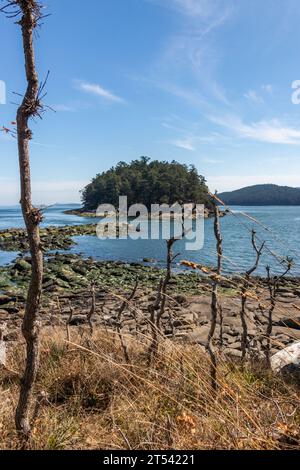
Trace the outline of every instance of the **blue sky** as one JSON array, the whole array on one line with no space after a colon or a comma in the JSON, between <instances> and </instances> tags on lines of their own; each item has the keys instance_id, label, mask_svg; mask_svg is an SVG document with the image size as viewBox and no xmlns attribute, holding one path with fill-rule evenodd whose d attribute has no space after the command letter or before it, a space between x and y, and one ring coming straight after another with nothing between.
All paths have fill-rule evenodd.
<instances>
[{"instance_id":1,"label":"blue sky","mask_svg":"<svg viewBox=\"0 0 300 470\"><path fill-rule=\"evenodd\" d=\"M270 182L300 187L300 107L292 103L292 82L300 78L299 52L300 36L300 15L299 0L91 0L84 3L71 0L47 0L47 12L51 14L40 31L36 45L37 63L41 80L50 71L45 102L57 111L45 113L43 121L33 123L34 137L32 144L32 175L34 183L34 198L37 203L79 202L79 191L93 176L120 161L129 161L143 155L158 159L175 160L194 165L207 179L211 190L232 190L250 184ZM7 125L15 118L17 97L12 92L22 93L25 87L20 31L13 21L0 16L1 44L0 79L7 84L7 105L0 105L0 125ZM16 142L0 132L0 206L18 202L18 174Z\"/></svg>"}]
</instances>

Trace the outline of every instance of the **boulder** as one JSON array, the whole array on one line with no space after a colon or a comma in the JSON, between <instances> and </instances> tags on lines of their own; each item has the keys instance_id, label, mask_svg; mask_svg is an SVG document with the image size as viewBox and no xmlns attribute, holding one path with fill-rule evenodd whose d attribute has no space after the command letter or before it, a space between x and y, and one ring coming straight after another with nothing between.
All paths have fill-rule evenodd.
<instances>
[{"instance_id":1,"label":"boulder","mask_svg":"<svg viewBox=\"0 0 300 470\"><path fill-rule=\"evenodd\" d=\"M6 366L6 345L4 341L4 335L6 331L6 327L7 326L4 325L0 326L0 366Z\"/></svg>"},{"instance_id":2,"label":"boulder","mask_svg":"<svg viewBox=\"0 0 300 470\"><path fill-rule=\"evenodd\" d=\"M190 325L194 323L194 317L192 313L185 313L187 314L180 315L180 317L174 320L173 325L176 328L181 326Z\"/></svg>"},{"instance_id":3,"label":"boulder","mask_svg":"<svg viewBox=\"0 0 300 470\"><path fill-rule=\"evenodd\" d=\"M206 346L207 341L210 328L209 325L205 325L200 327L196 327L191 333L182 333L185 339L189 342L193 344L199 344L205 346Z\"/></svg>"},{"instance_id":4,"label":"boulder","mask_svg":"<svg viewBox=\"0 0 300 470\"><path fill-rule=\"evenodd\" d=\"M223 352L224 355L227 356L238 358L241 358L242 356L242 352L240 350L234 349L230 348L226 348Z\"/></svg>"},{"instance_id":5,"label":"boulder","mask_svg":"<svg viewBox=\"0 0 300 470\"><path fill-rule=\"evenodd\" d=\"M300 342L297 342L278 352L271 357L271 366L272 370L276 373L281 373L284 375L289 376L295 378L300 385Z\"/></svg>"},{"instance_id":6,"label":"boulder","mask_svg":"<svg viewBox=\"0 0 300 470\"><path fill-rule=\"evenodd\" d=\"M23 259L18 259L15 264L14 267L14 269L20 272L25 272L31 269L31 267L30 263L29 263Z\"/></svg>"}]
</instances>

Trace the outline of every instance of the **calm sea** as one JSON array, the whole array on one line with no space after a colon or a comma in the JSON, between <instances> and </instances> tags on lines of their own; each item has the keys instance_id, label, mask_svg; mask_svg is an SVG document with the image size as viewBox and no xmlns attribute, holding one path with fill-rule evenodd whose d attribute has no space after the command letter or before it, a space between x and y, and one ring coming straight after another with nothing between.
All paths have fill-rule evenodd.
<instances>
[{"instance_id":1,"label":"calm sea","mask_svg":"<svg viewBox=\"0 0 300 470\"><path fill-rule=\"evenodd\" d=\"M279 273L283 270L281 262L284 257L291 256L294 260L293 275L300 275L299 251L300 247L300 206L292 207L235 207L233 209L235 215L227 216L221 219L222 233L224 240L224 272L242 272L252 266L255 258L251 243L251 230L255 229L259 238L266 242L266 249L257 273L265 275L266 271L265 267L269 264L274 272ZM74 253L80 253L86 257L90 256L99 260L117 260L127 262L142 262L146 258L154 260L154 264L161 266L165 264L166 245L164 240L100 240L96 237L84 236L75 238L77 243L69 252ZM208 265L215 265L216 260L215 245L215 240L213 232L213 220L205 220L205 240L204 247L198 251L185 251L185 240L178 241L175 250L180 253L178 261L185 259ZM53 225L57 226L83 224L94 222L94 220L64 214L64 210L76 208L72 206L57 205L46 210L43 226ZM19 207L0 207L0 230L3 229L24 226ZM19 253L8 253L0 251L0 265L11 262ZM257 224L252 218L258 220L263 226ZM248 218L242 214L247 213Z\"/></svg>"}]
</instances>

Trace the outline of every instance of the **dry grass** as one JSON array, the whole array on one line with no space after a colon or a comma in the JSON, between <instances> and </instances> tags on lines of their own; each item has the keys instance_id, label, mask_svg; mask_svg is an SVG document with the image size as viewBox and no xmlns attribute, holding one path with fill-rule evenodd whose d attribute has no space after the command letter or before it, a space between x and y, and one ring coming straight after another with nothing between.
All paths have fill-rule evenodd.
<instances>
[{"instance_id":1,"label":"dry grass","mask_svg":"<svg viewBox=\"0 0 300 470\"><path fill-rule=\"evenodd\" d=\"M56 330L43 334L42 343L41 365L36 387L37 396L45 396L37 412L30 448L35 449L179 449L286 449L300 447L300 404L299 389L266 371L259 364L247 366L244 371L237 365L219 360L219 392L215 401L210 389L208 358L198 346L179 345L166 340L161 344L157 361L150 369L146 367L146 344L142 342L130 344L131 365L125 363L118 340L111 335L98 330L91 338L87 331L81 336L72 330L72 343L67 343L63 330ZM13 417L18 393L18 377L11 372L0 371L0 449L18 449L18 441L15 434ZM10 369L17 371L22 370L24 358L22 349L19 345L11 354Z\"/></svg>"}]
</instances>

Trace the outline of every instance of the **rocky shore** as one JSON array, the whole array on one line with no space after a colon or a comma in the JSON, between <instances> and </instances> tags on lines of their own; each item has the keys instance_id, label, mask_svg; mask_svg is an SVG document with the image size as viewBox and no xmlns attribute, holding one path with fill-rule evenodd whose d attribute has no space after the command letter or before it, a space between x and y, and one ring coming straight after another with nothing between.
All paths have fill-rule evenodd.
<instances>
[{"instance_id":1,"label":"rocky shore","mask_svg":"<svg viewBox=\"0 0 300 470\"><path fill-rule=\"evenodd\" d=\"M42 246L44 251L59 250L66 250L75 245L76 243L71 237L88 235L89 236L96 236L96 228L97 224L83 224L79 225L56 227L52 227L42 228L40 232ZM5 251L18 251L22 253L28 252L29 246L26 229L10 229L0 231L0 250ZM119 228L120 227L116 226L117 236Z\"/></svg>"},{"instance_id":2,"label":"rocky shore","mask_svg":"<svg viewBox=\"0 0 300 470\"><path fill-rule=\"evenodd\" d=\"M126 308L122 318L122 331L131 335L138 335L142 338L150 334L149 313L148 306L155 298L158 282L164 274L164 270L134 263L102 262L82 258L76 255L54 254L46 258L41 315L42 322L45 327L58 326L77 328L89 328L88 315L92 307L92 299L91 286L95 286L95 295L96 301L93 322L95 327L116 330L118 326L118 311L124 299L132 289L137 278L139 282L137 291L130 307ZM162 320L163 333L176 341L190 342L204 347L208 335L211 311L211 287L210 280L193 272L174 274L170 283L166 308ZM20 334L20 327L24 311L25 297L30 275L30 258L24 256L17 259L12 265L0 268L0 325L6 325L6 341L16 341ZM282 280L279 290L278 300L274 313L274 323L272 337L272 352L274 353L300 339L300 298L299 279ZM232 357L241 357L241 338L242 328L239 315L241 306L239 278L232 278L223 281L220 293L223 311L223 325L218 324L216 333L217 343L223 342L222 353ZM247 305L248 319L249 350L254 356L263 355L267 325L267 307L269 303L268 290L258 278L255 290L261 301L249 298ZM262 303L266 306L266 310L261 308Z\"/></svg>"}]
</instances>

